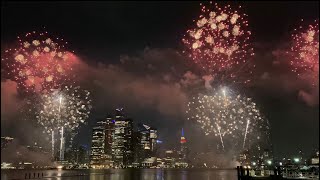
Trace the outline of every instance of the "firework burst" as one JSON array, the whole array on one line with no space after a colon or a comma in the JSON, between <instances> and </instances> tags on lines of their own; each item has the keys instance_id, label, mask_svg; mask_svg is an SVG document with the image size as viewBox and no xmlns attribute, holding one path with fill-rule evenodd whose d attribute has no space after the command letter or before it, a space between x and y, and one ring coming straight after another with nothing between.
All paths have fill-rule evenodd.
<instances>
[{"instance_id":1,"label":"firework burst","mask_svg":"<svg viewBox=\"0 0 320 180\"><path fill-rule=\"evenodd\" d=\"M197 20L194 20L195 24L195 27L187 31L187 33L182 40L186 47L186 51L184 51L195 63L201 67L204 73L212 75L219 81L227 81L227 79L231 79L231 81L236 82L235 77L237 77L240 72L248 72L252 74L251 69L248 71L244 68L248 63L249 58L254 55L253 50L250 46L249 41L251 33L248 29L247 15L240 13L240 11L232 9L230 5L219 7L216 2L214 5L210 1L210 7L202 6L201 10L201 14ZM245 80L238 80L247 84L250 80L245 78Z\"/></svg>"},{"instance_id":2,"label":"firework burst","mask_svg":"<svg viewBox=\"0 0 320 180\"><path fill-rule=\"evenodd\" d=\"M291 61L290 62L291 66L293 67L292 70L294 72L299 76L303 73L311 73L314 78L316 82L318 78L319 68L319 23L317 19L313 24L311 24L307 27L300 26L298 29L295 29L293 35L292 33L293 45L291 48L291 53L293 56ZM315 84L315 82L312 83Z\"/></svg>"},{"instance_id":3,"label":"firework burst","mask_svg":"<svg viewBox=\"0 0 320 180\"><path fill-rule=\"evenodd\" d=\"M91 106L90 92L86 90L81 90L79 86L75 87L71 86L66 86L62 88L42 95L41 100L41 104L40 109L36 117L39 124L43 125L48 134L53 130L62 127L67 129L72 130L76 129L80 124L85 122L89 115L92 107Z\"/></svg>"},{"instance_id":4,"label":"firework burst","mask_svg":"<svg viewBox=\"0 0 320 180\"><path fill-rule=\"evenodd\" d=\"M68 73L73 69L71 68L73 57L72 53L65 50L68 43L61 39L50 36L47 32L39 33L33 31L32 33L28 33L21 37L18 37L18 43L15 48L5 50L4 55L2 58L2 63L4 63L5 71L7 76L18 83L18 87L23 87L27 92L32 91L42 91L60 87L60 85L68 80L72 79Z\"/></svg>"},{"instance_id":5,"label":"firework burst","mask_svg":"<svg viewBox=\"0 0 320 180\"><path fill-rule=\"evenodd\" d=\"M236 95L225 88L223 88L217 91L213 91L213 95L207 95L199 94L198 97L193 97L192 101L188 102L188 108L187 112L188 116L188 120L196 121L204 131L206 135L214 134L216 136L220 138L221 144L224 149L225 145L225 139L232 140L234 144L241 145L243 149L249 144L248 142L253 140L252 138L258 140L261 138L259 134L259 130L263 128L266 120L261 116L260 112L257 108L255 103L249 98L240 95Z\"/></svg>"}]
</instances>

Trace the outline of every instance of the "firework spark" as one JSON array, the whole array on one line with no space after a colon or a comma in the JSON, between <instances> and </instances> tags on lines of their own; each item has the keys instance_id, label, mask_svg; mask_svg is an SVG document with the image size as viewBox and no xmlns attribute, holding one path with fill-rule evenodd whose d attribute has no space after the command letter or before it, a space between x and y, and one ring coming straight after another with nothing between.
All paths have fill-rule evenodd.
<instances>
[{"instance_id":1,"label":"firework spark","mask_svg":"<svg viewBox=\"0 0 320 180\"><path fill-rule=\"evenodd\" d=\"M261 138L259 134L259 129L263 128L263 126L265 119L261 116L260 112L257 108L255 103L249 98L239 95L235 95L229 90L223 88L222 90L214 91L212 95L207 95L199 94L198 97L194 97L188 104L189 110L188 108L187 112L189 119L198 122L204 131L206 135L214 134L216 136L220 137L222 147L225 147L224 142L225 138L229 139L235 139L239 142L238 138L243 138L241 139L243 149L248 141L248 136L251 135L257 139Z\"/></svg>"},{"instance_id":2,"label":"firework spark","mask_svg":"<svg viewBox=\"0 0 320 180\"><path fill-rule=\"evenodd\" d=\"M299 76L303 73L312 73L313 76L315 81L318 81L319 65L319 23L317 19L313 24L309 25L307 28L302 26L301 26L297 29L295 29L294 33L292 35L293 42L293 46L291 48L291 53L293 56L291 61L290 62L291 66L293 67L292 70L294 72ZM315 82L312 83L315 84Z\"/></svg>"},{"instance_id":3,"label":"firework spark","mask_svg":"<svg viewBox=\"0 0 320 180\"><path fill-rule=\"evenodd\" d=\"M39 33L34 31L31 33L27 33L25 36L17 37L18 41L16 48L5 50L4 55L2 58L2 63L4 63L5 71L7 76L18 83L18 87L23 87L27 92L32 91L37 91L48 90L59 87L64 82L71 79L69 73L72 69L71 67L73 58L72 58L73 54L65 50L68 43L61 39L50 36L47 32Z\"/></svg>"},{"instance_id":4,"label":"firework spark","mask_svg":"<svg viewBox=\"0 0 320 180\"><path fill-rule=\"evenodd\" d=\"M66 86L58 90L56 90L51 93L47 93L41 96L41 106L38 115L36 116L38 123L42 125L45 129L47 133L51 133L53 129L57 129L63 127L70 130L74 130L76 128L88 118L91 109L91 105L90 92L86 90L81 90L79 86L75 87L71 86Z\"/></svg>"},{"instance_id":5,"label":"firework spark","mask_svg":"<svg viewBox=\"0 0 320 180\"><path fill-rule=\"evenodd\" d=\"M216 2L214 5L210 2L211 7L202 6L201 13L198 20L194 20L196 27L187 31L187 33L182 40L186 47L186 51L184 51L193 61L201 67L206 74L210 74L220 81L225 81L230 78L234 82L236 82L235 77L239 78L239 73L246 69L245 67L248 63L249 58L254 55L253 50L250 46L249 40L250 38L251 32L247 30L248 26L247 15L240 13L240 11L232 9L229 5L223 7L219 7ZM250 80L246 78L247 79L242 81L247 84ZM251 68L249 69L248 73L252 74Z\"/></svg>"}]
</instances>

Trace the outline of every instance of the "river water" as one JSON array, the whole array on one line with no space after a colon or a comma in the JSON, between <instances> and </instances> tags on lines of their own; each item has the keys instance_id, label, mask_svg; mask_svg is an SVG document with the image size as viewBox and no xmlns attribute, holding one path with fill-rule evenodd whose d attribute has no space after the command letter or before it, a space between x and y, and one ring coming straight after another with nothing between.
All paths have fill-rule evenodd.
<instances>
[{"instance_id":1,"label":"river water","mask_svg":"<svg viewBox=\"0 0 320 180\"><path fill-rule=\"evenodd\" d=\"M29 179L29 173L31 179L44 179L67 180L237 180L237 170L227 170L205 169L116 169L100 170L96 170L90 169L92 170L1 170L1 180L28 179ZM39 178L37 177L39 172ZM41 177L43 172L43 178Z\"/></svg>"}]
</instances>

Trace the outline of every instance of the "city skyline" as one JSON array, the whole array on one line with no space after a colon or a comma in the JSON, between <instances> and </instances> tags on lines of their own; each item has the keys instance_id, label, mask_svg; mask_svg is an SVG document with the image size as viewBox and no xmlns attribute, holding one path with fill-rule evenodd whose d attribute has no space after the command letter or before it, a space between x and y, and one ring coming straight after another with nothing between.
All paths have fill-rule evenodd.
<instances>
[{"instance_id":1,"label":"city skyline","mask_svg":"<svg viewBox=\"0 0 320 180\"><path fill-rule=\"evenodd\" d=\"M191 65L183 54L183 44L181 40L186 31L192 24L192 19L196 19L200 12L198 2L168 2L140 3L139 7L130 3L102 2L89 3L83 2L76 4L59 2L54 5L49 3L41 3L5 2L3 9L1 40L3 50L11 46L17 37L28 32L45 30L67 40L76 57L75 79L82 88L91 92L92 104L91 112L85 123L80 125L75 140L78 144L91 145L92 129L98 121L108 116L114 109L123 107L135 126L139 123L148 125L157 129L158 139L162 140L164 148L173 147L178 147L182 127L187 132L188 148L196 150L204 150L213 139L217 144L221 141L213 135L205 136L198 124L188 120L185 111L190 98L200 92L209 92L206 79L199 69ZM310 85L306 79L299 79L290 70L283 55L284 50L290 40L288 32L292 32L294 28L300 25L301 18L310 23L319 16L318 2L298 2L289 4L272 2L249 2L240 4L249 17L249 26L253 35L253 44L255 51L254 59L256 63L253 85L248 87L232 85L226 86L254 99L261 113L270 123L271 140L273 147L274 156L279 157L293 156L300 148L309 155L314 147L319 148L319 120L318 83L315 87ZM17 85L11 78L3 76L1 83L1 135L13 137L21 143L29 144L40 141L44 144L49 141L36 135L44 130L30 116L26 122L16 106L26 104L25 99L26 95L17 90ZM54 16L44 12L53 10L62 12ZM26 130L31 133L28 137L24 136ZM20 20L27 13L26 20ZM271 13L270 8L274 8Z\"/></svg>"}]
</instances>

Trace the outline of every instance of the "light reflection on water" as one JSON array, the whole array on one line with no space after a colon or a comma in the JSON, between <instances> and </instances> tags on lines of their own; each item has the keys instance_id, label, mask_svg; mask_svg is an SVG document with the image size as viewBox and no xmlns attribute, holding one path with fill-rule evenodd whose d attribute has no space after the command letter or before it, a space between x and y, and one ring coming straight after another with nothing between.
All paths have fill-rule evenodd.
<instances>
[{"instance_id":1,"label":"light reflection on water","mask_svg":"<svg viewBox=\"0 0 320 180\"><path fill-rule=\"evenodd\" d=\"M29 180L29 173L31 173L31 179L39 179L37 174L44 174L44 179L51 180L230 180L237 179L237 174L236 170L221 170L199 169L109 169L107 170L1 170L1 180L25 179L25 175ZM36 177L33 178L35 172Z\"/></svg>"}]
</instances>

